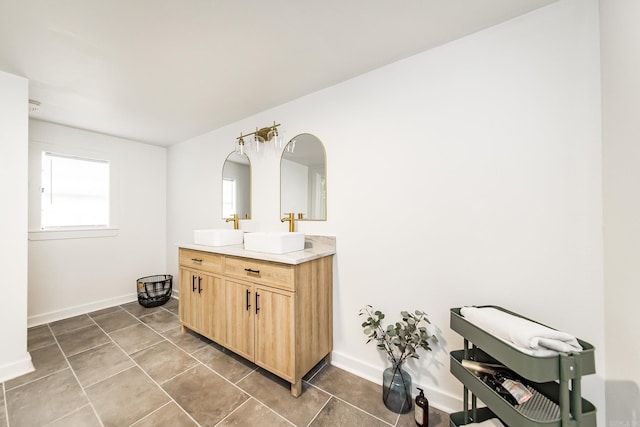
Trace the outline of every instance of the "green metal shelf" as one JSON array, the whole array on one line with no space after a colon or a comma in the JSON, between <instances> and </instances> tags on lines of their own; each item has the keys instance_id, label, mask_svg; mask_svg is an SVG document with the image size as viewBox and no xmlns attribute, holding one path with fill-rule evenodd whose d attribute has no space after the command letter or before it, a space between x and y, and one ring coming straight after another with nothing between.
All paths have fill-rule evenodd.
<instances>
[{"instance_id":1,"label":"green metal shelf","mask_svg":"<svg viewBox=\"0 0 640 427\"><path fill-rule=\"evenodd\" d=\"M496 417L508 426L521 427L596 427L596 408L589 402L581 397L581 379L582 375L595 373L594 349L592 345L579 339L584 351L572 353L561 353L555 356L537 357L525 353L467 321L460 313L460 308L453 308L450 313L451 328L464 337L464 349L450 352L450 371L464 386L464 411L450 415L451 426L455 427ZM521 377L523 382L534 396L522 405L511 405L473 373L462 366L462 359L467 359L490 363L501 363ZM525 317L496 306L488 306L519 317ZM476 399L480 399L488 407L484 408L476 408ZM472 396L472 406L469 410L468 393Z\"/></svg>"},{"instance_id":2,"label":"green metal shelf","mask_svg":"<svg viewBox=\"0 0 640 427\"><path fill-rule=\"evenodd\" d=\"M451 308L450 325L451 329L465 338L516 373L523 377L536 382L553 381L559 379L561 374L558 356L537 357L524 353L466 320L460 313L460 308ZM595 373L594 347L587 342L577 339L584 350L580 352L581 364L581 376ZM481 306L485 307L491 307L535 323L539 323L497 306Z\"/></svg>"}]
</instances>

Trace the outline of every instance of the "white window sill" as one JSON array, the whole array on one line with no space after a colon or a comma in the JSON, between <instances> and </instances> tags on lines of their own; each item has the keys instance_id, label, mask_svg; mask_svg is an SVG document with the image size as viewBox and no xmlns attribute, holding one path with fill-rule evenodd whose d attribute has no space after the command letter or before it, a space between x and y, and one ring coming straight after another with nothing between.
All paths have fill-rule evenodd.
<instances>
[{"instance_id":1,"label":"white window sill","mask_svg":"<svg viewBox=\"0 0 640 427\"><path fill-rule=\"evenodd\" d=\"M97 228L95 229L83 229L37 230L29 231L28 235L28 239L32 241L48 240L71 239L98 238L118 236L119 228Z\"/></svg>"}]
</instances>

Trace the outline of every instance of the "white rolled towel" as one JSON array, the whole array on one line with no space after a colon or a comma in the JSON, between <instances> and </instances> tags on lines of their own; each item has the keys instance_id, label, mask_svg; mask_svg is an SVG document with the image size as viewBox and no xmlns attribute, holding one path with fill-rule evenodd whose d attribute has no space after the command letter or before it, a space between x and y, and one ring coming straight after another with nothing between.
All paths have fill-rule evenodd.
<instances>
[{"instance_id":1,"label":"white rolled towel","mask_svg":"<svg viewBox=\"0 0 640 427\"><path fill-rule=\"evenodd\" d=\"M467 426L471 426L492 427L504 427L504 424L497 418L492 418L485 421L478 423L473 423L467 424Z\"/></svg>"},{"instance_id":2,"label":"white rolled towel","mask_svg":"<svg viewBox=\"0 0 640 427\"><path fill-rule=\"evenodd\" d=\"M568 352L581 351L582 347L573 335L550 328L492 307L462 307L461 313L469 322L502 339L528 354L536 356L549 356L556 355L560 352Z\"/></svg>"}]
</instances>

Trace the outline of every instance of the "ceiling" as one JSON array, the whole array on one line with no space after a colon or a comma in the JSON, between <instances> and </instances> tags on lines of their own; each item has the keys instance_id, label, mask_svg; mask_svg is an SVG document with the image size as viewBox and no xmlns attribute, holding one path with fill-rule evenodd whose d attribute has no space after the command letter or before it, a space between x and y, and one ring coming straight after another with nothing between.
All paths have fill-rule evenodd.
<instances>
[{"instance_id":1,"label":"ceiling","mask_svg":"<svg viewBox=\"0 0 640 427\"><path fill-rule=\"evenodd\" d=\"M166 146L188 139L398 60L526 13L557 0L322 0L0 0L0 70L29 78L29 97L41 103L40 111L30 117L157 145Z\"/></svg>"}]
</instances>

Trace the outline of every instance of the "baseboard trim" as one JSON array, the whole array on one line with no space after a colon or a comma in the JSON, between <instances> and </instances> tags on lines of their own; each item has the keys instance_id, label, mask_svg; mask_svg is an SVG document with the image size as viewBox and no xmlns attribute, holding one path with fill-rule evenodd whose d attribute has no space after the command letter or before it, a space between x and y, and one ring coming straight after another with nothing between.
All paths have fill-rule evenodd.
<instances>
[{"instance_id":1,"label":"baseboard trim","mask_svg":"<svg viewBox=\"0 0 640 427\"><path fill-rule=\"evenodd\" d=\"M27 321L28 327L32 327L75 316L118 305L135 301L137 301L137 294L136 292L124 295L118 297L110 298L85 304L46 313L36 315L28 317Z\"/></svg>"},{"instance_id":2,"label":"baseboard trim","mask_svg":"<svg viewBox=\"0 0 640 427\"><path fill-rule=\"evenodd\" d=\"M368 364L339 352L333 351L331 364L337 367L360 377L381 385L383 370L379 367ZM448 413L458 412L463 405L462 399L431 386L427 386L413 383L413 394L417 395L417 387L422 388L428 397L430 406Z\"/></svg>"},{"instance_id":3,"label":"baseboard trim","mask_svg":"<svg viewBox=\"0 0 640 427\"><path fill-rule=\"evenodd\" d=\"M34 371L35 369L32 362L30 354L27 352L21 357L17 360L13 362L5 364L0 366L0 383L10 380L17 377Z\"/></svg>"}]
</instances>

